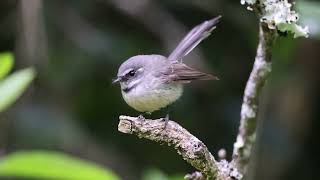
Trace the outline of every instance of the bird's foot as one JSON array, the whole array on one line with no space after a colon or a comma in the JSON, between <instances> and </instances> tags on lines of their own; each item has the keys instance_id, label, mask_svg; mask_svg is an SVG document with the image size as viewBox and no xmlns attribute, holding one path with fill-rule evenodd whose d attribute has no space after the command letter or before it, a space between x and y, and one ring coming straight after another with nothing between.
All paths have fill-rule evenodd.
<instances>
[{"instance_id":1,"label":"bird's foot","mask_svg":"<svg viewBox=\"0 0 320 180\"><path fill-rule=\"evenodd\" d=\"M137 117L140 121L145 121L146 120L144 116L141 114Z\"/></svg>"},{"instance_id":2,"label":"bird's foot","mask_svg":"<svg viewBox=\"0 0 320 180\"><path fill-rule=\"evenodd\" d=\"M161 118L162 121L164 121L164 125L163 130L165 130L168 124L170 119L169 118L169 114L166 114L165 118Z\"/></svg>"}]
</instances>

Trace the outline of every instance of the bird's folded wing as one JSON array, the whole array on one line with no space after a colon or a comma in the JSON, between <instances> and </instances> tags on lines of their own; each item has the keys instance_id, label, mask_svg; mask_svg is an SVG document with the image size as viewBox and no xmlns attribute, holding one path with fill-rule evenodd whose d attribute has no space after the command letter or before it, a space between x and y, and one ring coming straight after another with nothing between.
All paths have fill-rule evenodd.
<instances>
[{"instance_id":1,"label":"bird's folded wing","mask_svg":"<svg viewBox=\"0 0 320 180\"><path fill-rule=\"evenodd\" d=\"M190 83L192 80L218 80L218 78L217 77L207 73L201 72L192 68L188 66L183 63L175 62L177 63L172 63L168 69L163 74L164 80L167 82Z\"/></svg>"}]
</instances>

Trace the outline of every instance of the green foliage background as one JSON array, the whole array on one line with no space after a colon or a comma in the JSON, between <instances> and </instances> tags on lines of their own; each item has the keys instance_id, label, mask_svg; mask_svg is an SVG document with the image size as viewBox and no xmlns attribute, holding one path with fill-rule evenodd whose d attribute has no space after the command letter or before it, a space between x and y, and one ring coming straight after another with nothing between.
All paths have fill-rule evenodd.
<instances>
[{"instance_id":1,"label":"green foliage background","mask_svg":"<svg viewBox=\"0 0 320 180\"><path fill-rule=\"evenodd\" d=\"M14 173L21 176L27 168L36 175L46 176L68 175L68 177L91 176L103 176L128 180L164 180L181 179L184 174L195 171L170 148L117 132L118 116L122 114L135 116L139 114L126 105L117 86L111 86L111 79L116 75L119 65L129 57L139 54L160 54L167 55L189 29L207 19L221 14L223 19L211 36L206 40L189 56L184 60L187 64L207 72L215 73L221 80L214 82L197 82L186 87L183 97L174 106L170 117L178 122L205 143L214 155L221 148L226 148L230 160L233 143L236 137L243 92L254 59L257 43L258 21L256 17L237 1L208 0L200 1L128 1L122 0L18 1L5 0L0 2L0 52L13 52L0 55L0 174L6 175ZM311 34L309 39L300 39L285 38L292 35L283 33L278 39L273 50L273 72L261 96L260 120L257 144L250 175L254 179L312 179L318 168L318 157L314 155L320 150L317 135L319 128L319 67L320 29L319 12L320 6L317 1L301 1L296 2L295 8L301 12L300 23L309 26ZM164 115L160 112L151 116L156 118ZM45 164L49 166L48 171L41 171ZM63 166L54 166L62 162Z\"/></svg>"}]
</instances>

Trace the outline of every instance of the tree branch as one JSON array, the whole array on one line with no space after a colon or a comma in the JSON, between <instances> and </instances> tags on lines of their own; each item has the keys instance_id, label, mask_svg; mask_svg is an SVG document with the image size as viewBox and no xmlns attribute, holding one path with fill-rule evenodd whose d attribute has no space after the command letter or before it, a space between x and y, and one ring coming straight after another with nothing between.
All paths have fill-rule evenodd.
<instances>
[{"instance_id":1,"label":"tree branch","mask_svg":"<svg viewBox=\"0 0 320 180\"><path fill-rule=\"evenodd\" d=\"M239 131L236 142L234 144L233 158L237 168L244 174L246 173L247 165L248 165L251 154L252 147L255 142L256 136L256 128L258 111L259 101L259 97L261 90L265 83L268 77L271 72L271 50L275 37L275 30L270 30L265 24L261 22L260 24L259 37L259 42L256 56L252 71L246 85L243 100L241 111L241 117Z\"/></svg>"},{"instance_id":2,"label":"tree branch","mask_svg":"<svg viewBox=\"0 0 320 180\"><path fill-rule=\"evenodd\" d=\"M234 143L233 162L242 174L246 174L247 169L251 155L252 147L255 142L256 136L256 128L260 93L271 71L271 64L272 46L277 34L277 31L286 33L290 32L296 37L308 37L309 31L307 26L303 27L297 24L299 15L292 9L292 5L286 0L281 1L267 0L241 0L242 4L247 6L247 9L254 11L259 18L259 42L256 56L252 71L246 86L244 94L241 112L241 117L239 131L236 142Z\"/></svg>"},{"instance_id":3,"label":"tree branch","mask_svg":"<svg viewBox=\"0 0 320 180\"><path fill-rule=\"evenodd\" d=\"M174 146L178 153L185 160L202 173L194 173L185 177L188 179L204 179L204 177L211 180L214 179L220 180L235 179L239 179L242 177L235 168L234 168L226 161L217 162L205 145L205 144L182 127L177 123L173 121L166 122L161 119L154 120L146 119L142 119L138 117L121 116L119 117L120 121L118 127L119 131L124 133L136 135L140 138L143 138L155 141L161 144L166 144L169 146Z\"/></svg>"}]
</instances>

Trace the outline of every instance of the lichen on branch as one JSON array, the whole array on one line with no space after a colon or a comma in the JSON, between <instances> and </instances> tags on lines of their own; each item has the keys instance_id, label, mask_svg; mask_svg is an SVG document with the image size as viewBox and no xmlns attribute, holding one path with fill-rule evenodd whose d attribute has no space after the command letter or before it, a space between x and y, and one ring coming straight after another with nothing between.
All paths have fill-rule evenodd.
<instances>
[{"instance_id":1,"label":"lichen on branch","mask_svg":"<svg viewBox=\"0 0 320 180\"><path fill-rule=\"evenodd\" d=\"M251 155L253 145L255 144L256 138L256 129L257 119L259 107L259 98L263 87L268 77L271 72L271 55L272 45L274 41L275 37L275 31L270 29L264 24L260 23L259 42L256 56L252 71L246 85L242 104L239 131L236 142L234 144L233 159L241 173L245 174L247 171L247 169Z\"/></svg>"},{"instance_id":2,"label":"lichen on branch","mask_svg":"<svg viewBox=\"0 0 320 180\"><path fill-rule=\"evenodd\" d=\"M309 33L309 29L308 26L302 27L302 26L297 24L297 23L299 19L299 14L293 10L292 11L293 3L289 3L288 0L241 0L241 4L245 4L249 6L248 10L249 9L257 9L260 16L260 21L265 23L267 24L269 29L275 29L281 32L289 32L293 33L294 37L294 38L299 37L308 37Z\"/></svg>"},{"instance_id":3,"label":"lichen on branch","mask_svg":"<svg viewBox=\"0 0 320 180\"><path fill-rule=\"evenodd\" d=\"M248 5L248 9L254 11L260 19L259 28L259 41L256 55L252 71L246 85L242 104L239 131L236 142L234 143L233 158L233 162L242 174L247 174L248 165L252 155L252 149L256 139L256 129L259 106L259 98L263 87L271 71L272 61L271 62L272 51L272 47L275 40L277 31L286 32L292 32L295 37L303 36L308 37L308 27L303 28L297 24L298 19L298 15L295 11L291 10L292 6L287 0L241 0L241 3Z\"/></svg>"}]
</instances>

